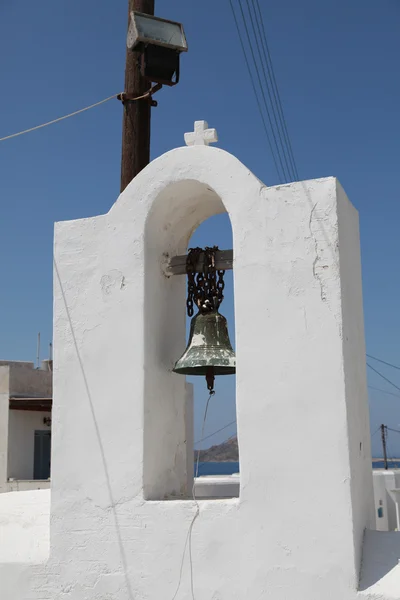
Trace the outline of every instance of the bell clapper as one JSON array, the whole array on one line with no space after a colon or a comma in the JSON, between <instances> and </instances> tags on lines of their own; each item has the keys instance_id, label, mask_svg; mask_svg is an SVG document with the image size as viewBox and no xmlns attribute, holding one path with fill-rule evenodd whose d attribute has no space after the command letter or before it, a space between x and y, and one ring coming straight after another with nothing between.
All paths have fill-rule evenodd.
<instances>
[{"instance_id":1,"label":"bell clapper","mask_svg":"<svg viewBox=\"0 0 400 600\"><path fill-rule=\"evenodd\" d=\"M215 394L214 385L215 377L214 372L214 368L212 367L208 367L207 369L206 376L205 376L207 384L207 388L211 396Z\"/></svg>"}]
</instances>

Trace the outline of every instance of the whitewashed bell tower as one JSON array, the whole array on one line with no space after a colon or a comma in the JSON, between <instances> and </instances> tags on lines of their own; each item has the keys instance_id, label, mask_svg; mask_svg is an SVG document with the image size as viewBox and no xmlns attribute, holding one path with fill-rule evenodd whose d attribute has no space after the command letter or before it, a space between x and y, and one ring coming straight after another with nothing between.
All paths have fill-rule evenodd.
<instances>
[{"instance_id":1,"label":"whitewashed bell tower","mask_svg":"<svg viewBox=\"0 0 400 600\"><path fill-rule=\"evenodd\" d=\"M358 216L336 179L328 178L267 188L236 157L207 144L217 139L215 131L200 121L185 138L190 147L176 148L152 162L129 185L106 215L56 225L54 261L54 403L50 557L45 567L47 587L28 598L88 600L188 599L193 589L196 600L236 600L270 598L277 600L356 600L365 528L369 527L373 500L366 381ZM184 377L171 372L185 345L185 277L167 274L169 258L186 253L192 231L209 216L228 211L233 231L237 381L236 390L241 479L240 498L194 502L188 496L188 482L193 471L192 447L188 446L187 390ZM186 544L191 527L190 554Z\"/></svg>"}]
</instances>

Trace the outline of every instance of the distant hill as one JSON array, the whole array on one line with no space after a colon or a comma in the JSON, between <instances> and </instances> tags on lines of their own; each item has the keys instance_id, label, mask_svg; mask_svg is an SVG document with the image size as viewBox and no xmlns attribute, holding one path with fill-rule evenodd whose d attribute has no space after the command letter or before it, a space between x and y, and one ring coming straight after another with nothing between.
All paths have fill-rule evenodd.
<instances>
[{"instance_id":1,"label":"distant hill","mask_svg":"<svg viewBox=\"0 0 400 600\"><path fill-rule=\"evenodd\" d=\"M238 445L237 437L236 436L232 438L221 444L213 446L208 449L201 451L200 456L200 462L239 462ZM197 459L197 452L195 452L195 459Z\"/></svg>"}]
</instances>

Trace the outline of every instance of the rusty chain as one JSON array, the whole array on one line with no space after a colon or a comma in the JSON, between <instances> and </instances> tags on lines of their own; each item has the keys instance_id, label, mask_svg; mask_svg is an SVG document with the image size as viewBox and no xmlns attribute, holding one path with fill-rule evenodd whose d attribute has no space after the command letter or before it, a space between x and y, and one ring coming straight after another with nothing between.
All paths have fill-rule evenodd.
<instances>
[{"instance_id":1,"label":"rusty chain","mask_svg":"<svg viewBox=\"0 0 400 600\"><path fill-rule=\"evenodd\" d=\"M188 282L187 285L187 313L189 317L193 316L194 312L194 302L197 306L197 302L196 273L196 266L199 258L202 251L201 248L194 248L189 250L187 257L186 264Z\"/></svg>"},{"instance_id":2,"label":"rusty chain","mask_svg":"<svg viewBox=\"0 0 400 600\"><path fill-rule=\"evenodd\" d=\"M188 282L187 309L188 316L192 317L194 313L194 305L196 305L200 311L206 312L213 309L218 309L224 298L223 293L225 285L224 280L225 269L216 270L215 265L215 259L218 246L213 247L206 247L204 250L198 247L189 249L186 262ZM204 256L203 270L196 274L196 267L203 252Z\"/></svg>"}]
</instances>

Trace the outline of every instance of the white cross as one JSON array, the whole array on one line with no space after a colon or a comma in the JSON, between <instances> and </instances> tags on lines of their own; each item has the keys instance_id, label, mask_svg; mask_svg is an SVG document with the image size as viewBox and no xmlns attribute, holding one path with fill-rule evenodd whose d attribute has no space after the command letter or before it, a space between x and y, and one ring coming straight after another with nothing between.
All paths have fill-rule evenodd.
<instances>
[{"instance_id":1,"label":"white cross","mask_svg":"<svg viewBox=\"0 0 400 600\"><path fill-rule=\"evenodd\" d=\"M218 141L217 133L215 129L209 129L207 121L195 121L194 126L194 132L186 133L184 135L184 139L187 146L200 145L209 145L210 143L214 143Z\"/></svg>"}]
</instances>

